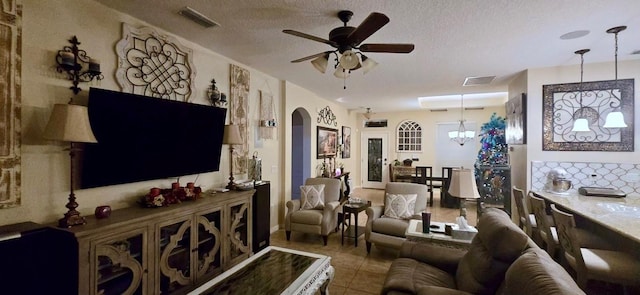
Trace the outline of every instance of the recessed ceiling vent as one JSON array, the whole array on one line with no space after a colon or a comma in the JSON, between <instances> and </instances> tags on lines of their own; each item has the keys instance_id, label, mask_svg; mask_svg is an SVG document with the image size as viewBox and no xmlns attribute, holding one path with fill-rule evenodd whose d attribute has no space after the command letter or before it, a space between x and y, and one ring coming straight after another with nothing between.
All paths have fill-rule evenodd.
<instances>
[{"instance_id":1,"label":"recessed ceiling vent","mask_svg":"<svg viewBox=\"0 0 640 295\"><path fill-rule=\"evenodd\" d=\"M217 27L215 26L220 26L220 25L211 19L207 17L201 13L189 7L185 7L177 13L206 28Z\"/></svg>"},{"instance_id":2,"label":"recessed ceiling vent","mask_svg":"<svg viewBox=\"0 0 640 295\"><path fill-rule=\"evenodd\" d=\"M463 86L469 86L486 85L491 83L495 78L495 76L485 76L483 77L469 77L465 78L465 80L463 84Z\"/></svg>"}]
</instances>

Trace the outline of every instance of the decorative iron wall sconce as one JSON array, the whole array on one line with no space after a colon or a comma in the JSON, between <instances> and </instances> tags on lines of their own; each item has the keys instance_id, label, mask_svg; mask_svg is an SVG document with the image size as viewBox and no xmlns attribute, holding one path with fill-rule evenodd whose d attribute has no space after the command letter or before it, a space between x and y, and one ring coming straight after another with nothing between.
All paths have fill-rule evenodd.
<instances>
[{"instance_id":1,"label":"decorative iron wall sconce","mask_svg":"<svg viewBox=\"0 0 640 295\"><path fill-rule=\"evenodd\" d=\"M337 122L335 114L333 113L329 107L330 106L327 106L318 112L317 124L318 123L323 123L330 126L332 125L337 127Z\"/></svg>"},{"instance_id":2,"label":"decorative iron wall sconce","mask_svg":"<svg viewBox=\"0 0 640 295\"><path fill-rule=\"evenodd\" d=\"M101 80L104 78L100 70L100 64L98 60L90 58L85 51L78 48L81 43L80 43L75 35L69 41L73 46L64 46L62 50L58 51L56 58L58 72L67 74L68 79L72 81L73 85L70 89L77 95L82 89L77 86L81 82L91 82L94 78L97 80Z\"/></svg>"},{"instance_id":3,"label":"decorative iron wall sconce","mask_svg":"<svg viewBox=\"0 0 640 295\"><path fill-rule=\"evenodd\" d=\"M209 87L207 91L207 95L212 105L218 107L223 107L227 105L227 99L226 94L220 92L215 84L216 84L215 78L210 81L212 83L210 87Z\"/></svg>"}]
</instances>

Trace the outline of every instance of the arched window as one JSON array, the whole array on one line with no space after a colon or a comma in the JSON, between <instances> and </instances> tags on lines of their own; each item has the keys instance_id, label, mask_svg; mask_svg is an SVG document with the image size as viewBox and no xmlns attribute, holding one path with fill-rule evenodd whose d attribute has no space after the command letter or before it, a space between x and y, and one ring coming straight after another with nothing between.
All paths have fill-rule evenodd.
<instances>
[{"instance_id":1,"label":"arched window","mask_svg":"<svg viewBox=\"0 0 640 295\"><path fill-rule=\"evenodd\" d=\"M397 131L397 149L399 152L414 151L422 151L422 128L418 123L408 120L403 122L398 126Z\"/></svg>"}]
</instances>

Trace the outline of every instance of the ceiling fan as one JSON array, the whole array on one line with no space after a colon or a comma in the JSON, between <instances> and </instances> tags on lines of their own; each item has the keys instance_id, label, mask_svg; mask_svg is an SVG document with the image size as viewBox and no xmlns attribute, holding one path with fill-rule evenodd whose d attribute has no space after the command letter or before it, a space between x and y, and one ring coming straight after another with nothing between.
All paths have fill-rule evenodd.
<instances>
[{"instance_id":1,"label":"ceiling fan","mask_svg":"<svg viewBox=\"0 0 640 295\"><path fill-rule=\"evenodd\" d=\"M402 43L376 43L360 44L366 39L389 22L389 18L384 14L376 12L371 13L358 27L347 26L347 23L353 15L352 11L344 10L338 12L337 16L343 22L343 26L332 29L329 34L329 40L297 31L287 29L282 32L292 35L327 44L336 49L315 54L291 61L292 63L296 63L313 59L312 63L316 69L325 74L329 56L334 53L336 63L335 65L336 71L334 75L340 78L346 78L351 71L363 68L365 74L378 64L361 52L394 53L408 53L412 52L414 48L414 44Z\"/></svg>"}]
</instances>

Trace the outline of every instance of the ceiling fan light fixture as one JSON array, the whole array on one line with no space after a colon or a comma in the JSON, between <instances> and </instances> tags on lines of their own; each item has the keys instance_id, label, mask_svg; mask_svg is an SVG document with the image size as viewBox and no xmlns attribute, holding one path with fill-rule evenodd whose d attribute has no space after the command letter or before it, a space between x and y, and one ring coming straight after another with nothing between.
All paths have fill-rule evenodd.
<instances>
[{"instance_id":1,"label":"ceiling fan light fixture","mask_svg":"<svg viewBox=\"0 0 640 295\"><path fill-rule=\"evenodd\" d=\"M328 60L329 54L325 54L323 55L318 57L311 61L312 65L320 72L324 74L328 65Z\"/></svg>"},{"instance_id":2,"label":"ceiling fan light fixture","mask_svg":"<svg viewBox=\"0 0 640 295\"><path fill-rule=\"evenodd\" d=\"M364 55L362 55L362 62L363 74L367 74L367 73L378 65L378 63L374 60Z\"/></svg>"},{"instance_id":3,"label":"ceiling fan light fixture","mask_svg":"<svg viewBox=\"0 0 640 295\"><path fill-rule=\"evenodd\" d=\"M342 53L342 55L339 61L340 65L343 68L349 70L356 68L359 64L360 62L358 57L354 51L352 50L347 50Z\"/></svg>"},{"instance_id":4,"label":"ceiling fan light fixture","mask_svg":"<svg viewBox=\"0 0 640 295\"><path fill-rule=\"evenodd\" d=\"M335 72L334 71L334 76L341 79L346 78L349 76L349 71L345 69L340 65L338 65Z\"/></svg>"}]
</instances>

